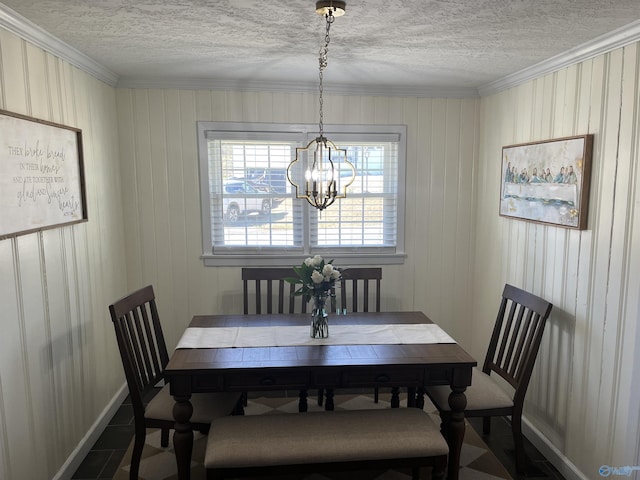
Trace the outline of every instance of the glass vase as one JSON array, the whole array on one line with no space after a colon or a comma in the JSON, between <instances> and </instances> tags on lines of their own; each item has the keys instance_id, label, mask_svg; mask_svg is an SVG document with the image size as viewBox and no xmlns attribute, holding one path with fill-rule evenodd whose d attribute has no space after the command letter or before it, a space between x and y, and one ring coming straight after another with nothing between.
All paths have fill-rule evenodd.
<instances>
[{"instance_id":1,"label":"glass vase","mask_svg":"<svg viewBox=\"0 0 640 480\"><path fill-rule=\"evenodd\" d=\"M313 338L326 338L329 336L328 325L328 315L325 306L328 296L327 292L323 294L314 295L313 300L314 304L313 305L310 330L310 336Z\"/></svg>"}]
</instances>

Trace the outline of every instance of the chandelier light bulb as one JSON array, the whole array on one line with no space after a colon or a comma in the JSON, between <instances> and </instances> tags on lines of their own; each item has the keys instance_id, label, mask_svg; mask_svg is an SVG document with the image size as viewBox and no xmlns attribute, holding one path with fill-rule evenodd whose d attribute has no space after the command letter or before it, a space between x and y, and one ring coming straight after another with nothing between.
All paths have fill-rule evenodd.
<instances>
[{"instance_id":1,"label":"chandelier light bulb","mask_svg":"<svg viewBox=\"0 0 640 480\"><path fill-rule=\"evenodd\" d=\"M326 171L326 176L327 182L331 183L333 180L333 169Z\"/></svg>"}]
</instances>

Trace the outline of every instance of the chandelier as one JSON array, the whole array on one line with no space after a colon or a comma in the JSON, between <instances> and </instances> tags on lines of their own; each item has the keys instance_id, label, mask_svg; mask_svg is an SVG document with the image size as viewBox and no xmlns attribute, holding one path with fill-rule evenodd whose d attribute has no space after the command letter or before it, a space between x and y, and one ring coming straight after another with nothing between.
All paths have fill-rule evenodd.
<instances>
[{"instance_id":1,"label":"chandelier","mask_svg":"<svg viewBox=\"0 0 640 480\"><path fill-rule=\"evenodd\" d=\"M347 194L346 190L353 182L355 178L355 168L347 159L347 153L345 149L338 148L335 144L324 136L323 113L323 72L327 65L328 47L330 40L330 28L336 17L345 14L345 2L328 0L316 2L316 13L325 17L326 25L324 44L320 49L319 56L319 136L309 142L304 148L300 147L296 148L296 157L289 165L287 169L287 176L288 180L296 190L296 198L306 199L309 204L321 211L331 205L338 198L346 198ZM305 169L304 180L301 175L301 169ZM291 177L295 176L299 184ZM294 171L300 172L297 176Z\"/></svg>"}]
</instances>

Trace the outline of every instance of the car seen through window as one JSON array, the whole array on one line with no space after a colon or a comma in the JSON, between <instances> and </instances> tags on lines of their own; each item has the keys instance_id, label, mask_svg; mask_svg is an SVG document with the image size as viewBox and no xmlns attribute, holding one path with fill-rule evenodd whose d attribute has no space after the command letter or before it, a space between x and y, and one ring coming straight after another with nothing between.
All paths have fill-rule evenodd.
<instances>
[{"instance_id":1,"label":"car seen through window","mask_svg":"<svg viewBox=\"0 0 640 480\"><path fill-rule=\"evenodd\" d=\"M284 199L274 198L269 187L265 185L261 185L245 179L232 178L225 181L224 185L223 206L225 219L232 222L238 221L240 217L255 214L268 216L273 208L277 207Z\"/></svg>"}]
</instances>

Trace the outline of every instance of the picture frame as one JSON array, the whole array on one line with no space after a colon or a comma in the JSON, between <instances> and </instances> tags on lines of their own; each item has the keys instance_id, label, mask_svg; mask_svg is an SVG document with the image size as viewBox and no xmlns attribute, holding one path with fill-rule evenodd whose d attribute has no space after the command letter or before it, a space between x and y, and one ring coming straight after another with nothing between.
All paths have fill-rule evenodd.
<instances>
[{"instance_id":1,"label":"picture frame","mask_svg":"<svg viewBox=\"0 0 640 480\"><path fill-rule=\"evenodd\" d=\"M0 109L0 240L88 220L86 200L82 143L82 133L79 129L7 111Z\"/></svg>"},{"instance_id":2,"label":"picture frame","mask_svg":"<svg viewBox=\"0 0 640 480\"><path fill-rule=\"evenodd\" d=\"M585 229L587 225L591 164L592 159L593 135L589 134L504 146L502 152L501 184L499 214L504 217L580 230Z\"/></svg>"}]
</instances>

